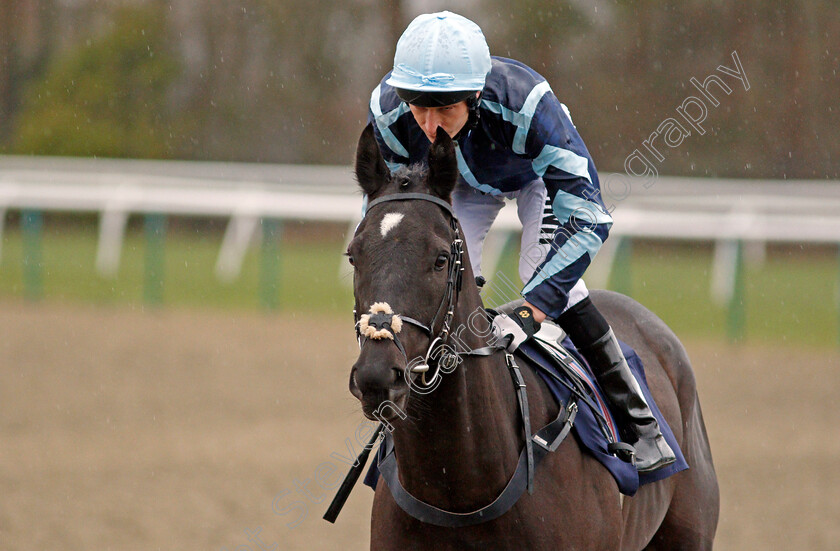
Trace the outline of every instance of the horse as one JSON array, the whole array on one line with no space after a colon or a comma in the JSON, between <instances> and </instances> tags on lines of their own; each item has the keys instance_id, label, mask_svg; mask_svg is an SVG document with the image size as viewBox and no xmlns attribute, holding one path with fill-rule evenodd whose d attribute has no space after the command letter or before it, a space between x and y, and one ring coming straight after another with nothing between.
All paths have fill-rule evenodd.
<instances>
[{"instance_id":1,"label":"horse","mask_svg":"<svg viewBox=\"0 0 840 551\"><path fill-rule=\"evenodd\" d=\"M401 487L415 499L455 517L488 506L505 490L517 470L525 441L522 411L503 351L489 348L490 321L472 313L484 310L480 293L459 237L461 229L448 206L459 175L453 140L440 128L430 148L426 162L390 172L378 147L370 124L359 138L355 162L355 177L370 203L345 253L353 266L356 326L364 325L359 357L351 369L349 386L367 418L382 420L390 432ZM633 497L621 496L614 478L573 438L567 438L534 472L532 492L524 492L507 511L488 520L455 528L422 521L404 511L381 476L378 481L371 512L371 550L519 550L594 549L611 550L670 549L699 550L712 548L719 512L719 490L692 369L684 347L665 323L640 304L618 293L592 290L591 297L619 338L633 347L642 359L652 395L673 431L690 468L665 479L642 486ZM534 370L521 370L532 426L544 426L563 412ZM432 355L457 327L470 327L458 336L475 353L456 357L445 366Z\"/></svg>"}]
</instances>

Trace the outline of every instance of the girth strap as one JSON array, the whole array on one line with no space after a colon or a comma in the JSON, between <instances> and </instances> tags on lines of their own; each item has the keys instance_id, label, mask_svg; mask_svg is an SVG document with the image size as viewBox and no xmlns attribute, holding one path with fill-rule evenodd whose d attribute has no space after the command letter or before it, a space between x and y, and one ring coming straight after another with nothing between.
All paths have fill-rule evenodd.
<instances>
[{"instance_id":1,"label":"girth strap","mask_svg":"<svg viewBox=\"0 0 840 551\"><path fill-rule=\"evenodd\" d=\"M466 527L496 519L512 508L527 488L528 484L528 470L527 446L521 451L515 472L502 492L492 503L471 512L463 513L450 512L424 502L411 495L402 485L400 481L392 436L386 432L384 442L385 456L378 464L379 470L395 501L407 514L422 522L444 527ZM532 439L538 446L533 448L535 468L550 451L555 451L569 433L577 413L577 406L575 402L570 402L567 408L562 408L556 419L544 427Z\"/></svg>"}]
</instances>

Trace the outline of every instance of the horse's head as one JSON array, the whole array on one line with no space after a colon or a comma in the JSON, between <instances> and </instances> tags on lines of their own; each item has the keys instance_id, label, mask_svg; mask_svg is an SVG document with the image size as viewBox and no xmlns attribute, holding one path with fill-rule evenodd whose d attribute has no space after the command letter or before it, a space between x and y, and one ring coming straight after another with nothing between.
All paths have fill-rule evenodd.
<instances>
[{"instance_id":1,"label":"horse's head","mask_svg":"<svg viewBox=\"0 0 840 551\"><path fill-rule=\"evenodd\" d=\"M370 124L361 135L356 155L356 177L369 202L367 212L346 251L354 268L355 311L362 349L350 375L350 390L361 402L367 417L392 416L393 411L378 408L387 401L404 411L410 386L405 371L407 364L426 355L432 342L441 332L457 291L451 290L456 276L460 279L460 244L458 232L449 205L458 174L453 141L441 128L429 150L427 168L417 165L390 173L381 154Z\"/></svg>"}]
</instances>

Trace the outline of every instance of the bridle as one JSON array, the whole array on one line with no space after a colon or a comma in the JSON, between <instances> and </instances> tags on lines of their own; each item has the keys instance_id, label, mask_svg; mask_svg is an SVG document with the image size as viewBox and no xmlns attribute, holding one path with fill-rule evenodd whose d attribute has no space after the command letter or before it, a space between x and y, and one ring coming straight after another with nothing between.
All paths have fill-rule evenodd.
<instances>
[{"instance_id":1,"label":"bridle","mask_svg":"<svg viewBox=\"0 0 840 551\"><path fill-rule=\"evenodd\" d=\"M420 378L423 386L433 386L441 375L441 369L450 370L457 366L461 355L474 355L478 350L459 352L445 346L449 338L455 305L462 286L464 248L457 219L449 203L438 197L424 193L398 193L375 199L368 204L367 211L382 203L397 201L422 200L436 204L449 214L449 224L453 234L448 259L448 270L446 288L434 316L428 326L414 318L401 314L372 313L365 319L366 323L378 329L387 331L408 363L406 352L398 336L399 331L394 328L393 316L398 316L401 320L416 327L426 334L430 342L423 363L411 367L412 372L421 374ZM360 349L365 345L367 338L360 330L360 315L354 307L355 328ZM436 368L433 375L429 379L428 372L433 362ZM440 328L436 333L435 328L440 320Z\"/></svg>"},{"instance_id":2,"label":"bridle","mask_svg":"<svg viewBox=\"0 0 840 551\"><path fill-rule=\"evenodd\" d=\"M346 477L324 517L327 521L334 522L366 462L371 446L384 434L378 467L385 483L395 501L403 511L421 522L452 528L471 526L498 518L514 506L524 492L533 493L535 468L548 453L555 451L570 432L577 413L577 403L573 400L560 410L556 418L535 433L531 433L530 416L525 382L512 353L505 353L506 360L516 392L525 440L515 471L502 492L490 503L473 511L462 513L443 510L416 498L402 486L397 465L393 438L382 422ZM368 204L367 210L383 203L393 201L422 200L437 204L449 214L453 236L450 247L447 285L439 306L431 322L427 325L411 317L394 313L386 303L373 303L371 313L361 315L354 309L355 326L360 348L364 346L367 338L360 328L363 321L373 338L381 338L385 335L394 342L405 357L406 353L398 335L404 321L424 331L430 340L424 364L412 367L411 372L421 373L422 383L430 387L436 383L444 372L457 366L462 356L487 356L505 350L505 345L497 343L471 350L453 350L447 346L454 309L462 285L463 265L463 245L457 220L450 204L442 199L426 193L398 193L375 199ZM436 368L431 380L426 377L431 359L435 359ZM436 360L435 355L440 349L444 350ZM441 318L440 331L434 331Z\"/></svg>"}]
</instances>

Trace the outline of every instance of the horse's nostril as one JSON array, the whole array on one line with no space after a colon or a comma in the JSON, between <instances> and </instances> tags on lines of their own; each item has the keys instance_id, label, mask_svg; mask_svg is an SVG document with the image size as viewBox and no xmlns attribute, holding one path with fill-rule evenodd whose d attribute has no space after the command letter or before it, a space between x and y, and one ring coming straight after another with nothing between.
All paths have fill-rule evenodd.
<instances>
[{"instance_id":1,"label":"horse's nostril","mask_svg":"<svg viewBox=\"0 0 840 551\"><path fill-rule=\"evenodd\" d=\"M356 379L356 375L357 371L355 366L351 371L349 383L349 389L351 393L359 399L361 399L362 395L360 388Z\"/></svg>"},{"instance_id":2,"label":"horse's nostril","mask_svg":"<svg viewBox=\"0 0 840 551\"><path fill-rule=\"evenodd\" d=\"M403 377L403 373L401 368L394 366L387 368L383 367L375 368L377 367L368 368L361 366L357 369L354 369L351 375L351 387L355 387L363 394L370 392L380 392L395 388L401 383Z\"/></svg>"}]
</instances>

